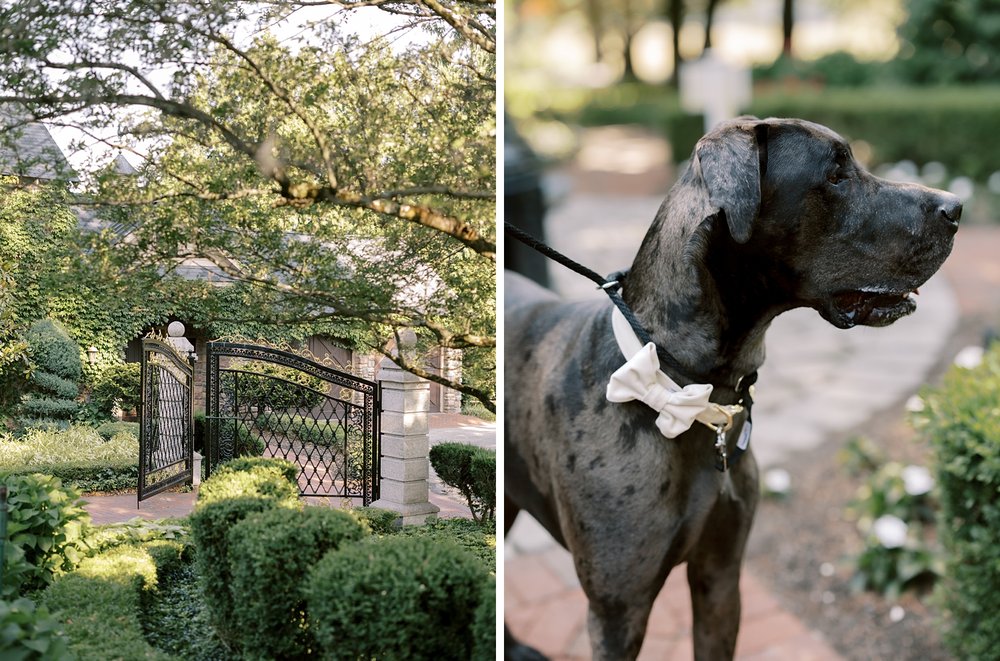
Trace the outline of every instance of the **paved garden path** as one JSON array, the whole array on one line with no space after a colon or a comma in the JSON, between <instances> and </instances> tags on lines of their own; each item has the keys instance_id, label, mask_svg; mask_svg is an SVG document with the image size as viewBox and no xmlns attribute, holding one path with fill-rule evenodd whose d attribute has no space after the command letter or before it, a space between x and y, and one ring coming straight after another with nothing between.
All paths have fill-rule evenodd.
<instances>
[{"instance_id":1,"label":"paved garden path","mask_svg":"<svg viewBox=\"0 0 1000 661\"><path fill-rule=\"evenodd\" d=\"M783 314L772 325L767 337L768 358L758 380L752 446L762 468L780 466L792 453L807 452L827 439L853 428L890 406L898 406L921 386L930 370L937 364L961 313L968 313L965 295L959 300L943 276L936 276L920 290L917 312L887 328L838 331L809 309ZM569 192L549 213L546 228L549 244L602 274L628 267L667 190L672 175L656 160L666 153L661 142L644 135L609 127L584 134L583 158L558 176L554 189ZM588 659L590 655L585 623L587 605L568 554L532 518L522 514L505 541L505 610L513 633L555 659ZM758 579L745 571L742 583L743 619L737 650L737 659L802 661L841 658L825 640L780 606ZM655 604L640 659L692 659L690 631L691 615L684 570L673 572ZM968 274L977 262L963 259L959 252L981 259L1000 246L1000 233L973 229L964 236L960 231L948 278L982 282L982 274ZM592 298L599 295L589 281L555 264L549 268L554 288L567 298ZM996 275L991 288L982 285L974 294L997 302Z\"/></svg>"},{"instance_id":2,"label":"paved garden path","mask_svg":"<svg viewBox=\"0 0 1000 661\"><path fill-rule=\"evenodd\" d=\"M105 496L92 496L85 498L87 502L86 508L95 524L100 524L126 521L136 517L151 519L187 516L192 511L196 497L196 492L169 492L154 496L137 506L136 494ZM447 441L461 441L495 449L496 425L470 416L443 414L431 414L429 418L431 444ZM470 513L462 497L441 482L431 469L429 484L429 499L440 508L440 518L471 517ZM311 500L321 502L330 500L317 498Z\"/></svg>"}]
</instances>

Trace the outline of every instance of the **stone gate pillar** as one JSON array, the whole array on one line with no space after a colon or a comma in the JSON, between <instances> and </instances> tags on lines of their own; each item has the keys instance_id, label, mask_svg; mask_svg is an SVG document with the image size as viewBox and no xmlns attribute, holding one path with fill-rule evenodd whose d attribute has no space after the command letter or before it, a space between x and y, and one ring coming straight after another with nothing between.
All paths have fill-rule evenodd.
<instances>
[{"instance_id":1,"label":"stone gate pillar","mask_svg":"<svg viewBox=\"0 0 1000 661\"><path fill-rule=\"evenodd\" d=\"M428 497L429 437L428 432L429 382L403 370L390 361L384 359L378 377L382 384L382 400L383 412L381 417L382 447L380 499L372 503L371 506L399 512L403 525L419 525L436 516L439 508L430 502ZM415 335L409 331L401 336L399 349L409 361L415 345Z\"/></svg>"}]
</instances>

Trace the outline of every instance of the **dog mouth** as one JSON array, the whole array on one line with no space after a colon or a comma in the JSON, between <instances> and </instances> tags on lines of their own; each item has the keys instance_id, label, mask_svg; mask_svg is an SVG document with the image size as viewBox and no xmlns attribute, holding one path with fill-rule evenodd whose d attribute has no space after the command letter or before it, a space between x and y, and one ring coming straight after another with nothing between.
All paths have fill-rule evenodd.
<instances>
[{"instance_id":1,"label":"dog mouth","mask_svg":"<svg viewBox=\"0 0 1000 661\"><path fill-rule=\"evenodd\" d=\"M845 329L857 326L886 326L911 313L916 309L915 295L919 293L916 289L908 291L890 291L878 289L859 289L834 294L829 300L825 309L820 312L832 325Z\"/></svg>"}]
</instances>

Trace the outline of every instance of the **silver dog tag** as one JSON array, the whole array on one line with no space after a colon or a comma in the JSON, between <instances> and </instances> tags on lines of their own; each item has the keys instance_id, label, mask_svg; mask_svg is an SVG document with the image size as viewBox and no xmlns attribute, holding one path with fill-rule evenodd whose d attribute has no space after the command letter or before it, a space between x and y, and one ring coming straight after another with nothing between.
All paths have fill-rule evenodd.
<instances>
[{"instance_id":1,"label":"silver dog tag","mask_svg":"<svg viewBox=\"0 0 1000 661\"><path fill-rule=\"evenodd\" d=\"M724 472L728 471L728 463L725 426L720 425L716 428L717 436L715 446L717 453L722 464L722 471Z\"/></svg>"}]
</instances>

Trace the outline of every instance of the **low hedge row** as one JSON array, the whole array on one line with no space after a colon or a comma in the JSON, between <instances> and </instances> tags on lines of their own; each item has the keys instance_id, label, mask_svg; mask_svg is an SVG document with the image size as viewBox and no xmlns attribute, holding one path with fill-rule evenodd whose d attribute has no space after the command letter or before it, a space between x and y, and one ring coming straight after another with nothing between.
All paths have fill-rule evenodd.
<instances>
[{"instance_id":1,"label":"low hedge row","mask_svg":"<svg viewBox=\"0 0 1000 661\"><path fill-rule=\"evenodd\" d=\"M201 579L203 592L211 623L222 640L230 644L239 642L241 632L235 621L236 600L232 592L233 576L231 572L229 532L238 523L252 514L278 508L290 511L300 508L297 485L288 478L294 465L284 460L256 458L242 458L224 464L201 486L195 508L190 518L192 538L196 548L196 568Z\"/></svg>"},{"instance_id":2,"label":"low hedge row","mask_svg":"<svg viewBox=\"0 0 1000 661\"><path fill-rule=\"evenodd\" d=\"M58 477L67 485L85 491L115 491L135 488L138 477L138 439L124 428L105 442L100 432L85 426L72 426L66 429L29 429L21 439L0 435L0 474L23 475L39 472Z\"/></svg>"},{"instance_id":3,"label":"low hedge row","mask_svg":"<svg viewBox=\"0 0 1000 661\"><path fill-rule=\"evenodd\" d=\"M940 508L937 530L945 552L945 572L938 584L938 599L946 614L944 639L957 659L994 659L1000 647L1000 546L996 543L1000 522L1000 416L997 406L1000 401L1000 345L995 345L979 367L971 370L954 368L947 374L941 387L924 393L925 404L920 427L934 450Z\"/></svg>"},{"instance_id":4,"label":"low hedge row","mask_svg":"<svg viewBox=\"0 0 1000 661\"><path fill-rule=\"evenodd\" d=\"M61 623L70 641L69 652L79 661L105 661L113 659L169 660L170 656L149 644L144 635L141 620L144 592L155 589L159 573L182 562L186 546L180 542L156 541L140 546L121 546L84 560L75 571L58 577L42 594L40 603Z\"/></svg>"},{"instance_id":5,"label":"low hedge row","mask_svg":"<svg viewBox=\"0 0 1000 661\"><path fill-rule=\"evenodd\" d=\"M953 176L964 175L983 182L1000 167L1000 98L1000 86L946 87L897 87L873 86L852 89L836 88L812 89L799 93L777 92L758 92L748 108L741 111L760 117L798 117L826 125L852 140L863 140L872 147L872 165L906 159L922 164L933 161L942 162ZM588 125L635 123L666 131L676 163L688 159L697 141L704 133L703 116L689 114L681 109L676 93L661 86L625 84L588 93L576 111L560 110L554 114Z\"/></svg>"},{"instance_id":6,"label":"low hedge row","mask_svg":"<svg viewBox=\"0 0 1000 661\"><path fill-rule=\"evenodd\" d=\"M494 451L464 443L441 443L430 448L429 459L437 475L448 485L459 490L466 499L473 517L477 521L492 520L495 514L496 494L496 455Z\"/></svg>"},{"instance_id":7,"label":"low hedge row","mask_svg":"<svg viewBox=\"0 0 1000 661\"><path fill-rule=\"evenodd\" d=\"M495 647L493 628L494 599L488 585L495 562L495 538L472 522L461 522L480 531L448 536L449 523L393 534L396 515L380 511L359 514L320 507L302 507L297 499L297 467L279 460L248 458L227 463L203 484L191 524L206 606L218 636L247 658L290 659L315 657L333 659L384 658L491 658Z\"/></svg>"}]
</instances>

